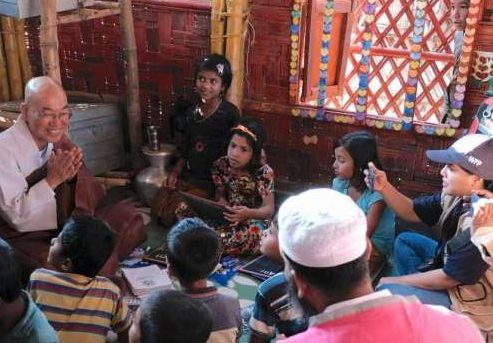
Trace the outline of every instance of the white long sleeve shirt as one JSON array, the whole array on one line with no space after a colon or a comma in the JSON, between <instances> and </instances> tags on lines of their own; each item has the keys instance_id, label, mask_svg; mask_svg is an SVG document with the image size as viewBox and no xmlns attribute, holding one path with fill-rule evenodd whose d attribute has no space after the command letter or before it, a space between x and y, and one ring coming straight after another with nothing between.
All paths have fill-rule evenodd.
<instances>
[{"instance_id":1,"label":"white long sleeve shirt","mask_svg":"<svg viewBox=\"0 0 493 343\"><path fill-rule=\"evenodd\" d=\"M57 227L56 201L54 192L44 178L29 189L26 179L33 171L39 168L48 160L54 146L50 142L44 151L39 150L24 120L18 119L14 125L0 134L0 216L16 230L22 232L27 232L53 229Z\"/></svg>"}]
</instances>

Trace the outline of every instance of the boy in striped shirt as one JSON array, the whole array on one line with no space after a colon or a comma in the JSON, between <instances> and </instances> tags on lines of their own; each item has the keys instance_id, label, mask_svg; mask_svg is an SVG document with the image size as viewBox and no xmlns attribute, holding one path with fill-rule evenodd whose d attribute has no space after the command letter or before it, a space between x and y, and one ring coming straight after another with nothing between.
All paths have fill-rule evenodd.
<instances>
[{"instance_id":1,"label":"boy in striped shirt","mask_svg":"<svg viewBox=\"0 0 493 343\"><path fill-rule=\"evenodd\" d=\"M39 269L35 270L31 276L29 286L30 292L32 297L57 332L60 342L81 343L92 343L105 342L106 336L110 329L118 334L119 342L127 342L128 336L128 330L131 323L127 305L122 300L119 288L108 279L97 274L112 252L115 242L115 236L105 222L89 216L80 216L70 218L59 235L52 240L47 261L57 270Z\"/></svg>"}]
</instances>

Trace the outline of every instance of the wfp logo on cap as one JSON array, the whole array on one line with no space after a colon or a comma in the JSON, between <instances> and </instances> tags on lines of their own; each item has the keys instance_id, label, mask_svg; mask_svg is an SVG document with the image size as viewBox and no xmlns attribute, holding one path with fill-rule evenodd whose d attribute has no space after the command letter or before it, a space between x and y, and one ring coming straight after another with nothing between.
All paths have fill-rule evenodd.
<instances>
[{"instance_id":1,"label":"wfp logo on cap","mask_svg":"<svg viewBox=\"0 0 493 343\"><path fill-rule=\"evenodd\" d=\"M469 156L471 155L467 156L467 158L468 162L477 167L478 166L480 166L484 163L481 160L473 156Z\"/></svg>"}]
</instances>

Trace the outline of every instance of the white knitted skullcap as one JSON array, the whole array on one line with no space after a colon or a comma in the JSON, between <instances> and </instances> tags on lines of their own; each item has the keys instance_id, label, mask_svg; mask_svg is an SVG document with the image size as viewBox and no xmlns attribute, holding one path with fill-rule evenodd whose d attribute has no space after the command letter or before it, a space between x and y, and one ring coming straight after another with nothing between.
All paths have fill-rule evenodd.
<instances>
[{"instance_id":1,"label":"white knitted skullcap","mask_svg":"<svg viewBox=\"0 0 493 343\"><path fill-rule=\"evenodd\" d=\"M366 236L367 226L366 217L362 210L348 196L328 188L309 190L287 199L281 206L278 214L279 234L279 242L282 252L295 262L304 266L321 268L338 266L355 260L363 255L367 246Z\"/></svg>"}]
</instances>

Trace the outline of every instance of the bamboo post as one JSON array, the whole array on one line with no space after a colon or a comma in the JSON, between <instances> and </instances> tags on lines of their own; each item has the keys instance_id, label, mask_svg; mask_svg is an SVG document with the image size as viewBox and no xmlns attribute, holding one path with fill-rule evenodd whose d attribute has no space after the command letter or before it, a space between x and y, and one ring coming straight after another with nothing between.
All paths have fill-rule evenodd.
<instances>
[{"instance_id":1,"label":"bamboo post","mask_svg":"<svg viewBox=\"0 0 493 343\"><path fill-rule=\"evenodd\" d=\"M244 94L244 89L245 67L246 62L245 59L245 51L246 41L248 33L249 18L250 12L250 0L242 0L242 22L241 51L240 73L241 77L239 86L239 103L241 104L243 100Z\"/></svg>"},{"instance_id":2,"label":"bamboo post","mask_svg":"<svg viewBox=\"0 0 493 343\"><path fill-rule=\"evenodd\" d=\"M1 24L3 35L4 48L7 65L8 80L10 87L10 100L21 100L23 95L22 84L21 70L20 67L19 62L17 45L15 37L14 19L10 17L5 17L1 16Z\"/></svg>"},{"instance_id":3,"label":"bamboo post","mask_svg":"<svg viewBox=\"0 0 493 343\"><path fill-rule=\"evenodd\" d=\"M57 26L57 21L56 0L44 0L41 9L40 43L43 70L44 74L50 77L56 81L61 85L61 78L59 60Z\"/></svg>"},{"instance_id":4,"label":"bamboo post","mask_svg":"<svg viewBox=\"0 0 493 343\"><path fill-rule=\"evenodd\" d=\"M142 166L143 160L140 150L142 143L142 129L140 107L139 88L138 67L137 52L132 11L132 7L131 0L119 0L121 8L120 23L122 32L126 63L126 85L127 107L129 131L131 148L132 166L136 169Z\"/></svg>"},{"instance_id":5,"label":"bamboo post","mask_svg":"<svg viewBox=\"0 0 493 343\"><path fill-rule=\"evenodd\" d=\"M15 32L18 51L19 58L23 84L26 84L32 77L32 73L29 61L28 54L26 46L25 37L25 23L24 19L14 20L15 28Z\"/></svg>"},{"instance_id":6,"label":"bamboo post","mask_svg":"<svg viewBox=\"0 0 493 343\"><path fill-rule=\"evenodd\" d=\"M10 99L10 91L8 81L7 69L6 62L4 54L3 41L1 33L0 36L0 102L9 101ZM1 24L0 27L1 29Z\"/></svg>"},{"instance_id":7,"label":"bamboo post","mask_svg":"<svg viewBox=\"0 0 493 343\"><path fill-rule=\"evenodd\" d=\"M225 22L225 18L223 14L225 10L225 0L212 0L211 17L211 38L210 36L211 44L211 52L223 55L224 53L224 40Z\"/></svg>"},{"instance_id":8,"label":"bamboo post","mask_svg":"<svg viewBox=\"0 0 493 343\"><path fill-rule=\"evenodd\" d=\"M248 7L248 0L226 0L226 4L228 19L226 29L226 56L230 61L232 68L233 78L231 87L228 93L228 100L235 104L239 108L241 109L243 95L244 63L244 38L243 31L244 27L243 20L244 20L243 15L246 11Z\"/></svg>"}]
</instances>

